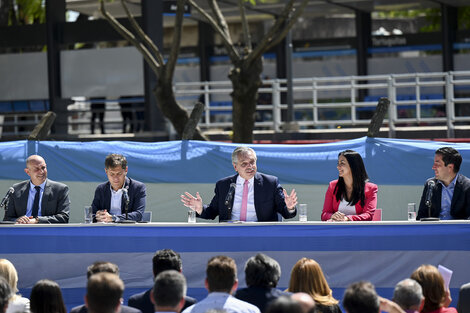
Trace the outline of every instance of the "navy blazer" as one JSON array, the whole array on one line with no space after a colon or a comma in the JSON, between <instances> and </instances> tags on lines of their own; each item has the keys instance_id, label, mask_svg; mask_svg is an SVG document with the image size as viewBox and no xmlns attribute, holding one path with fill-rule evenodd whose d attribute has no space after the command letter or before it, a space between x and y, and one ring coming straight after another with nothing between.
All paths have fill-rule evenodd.
<instances>
[{"instance_id":1,"label":"navy blazer","mask_svg":"<svg viewBox=\"0 0 470 313\"><path fill-rule=\"evenodd\" d=\"M39 223L68 223L70 211L69 189L65 184L46 179L46 183L44 189L41 206L41 216L38 216ZM16 221L16 219L26 214L28 200L30 187L30 179L13 185L14 192L10 197L6 213L5 211L4 221Z\"/></svg>"},{"instance_id":2,"label":"navy blazer","mask_svg":"<svg viewBox=\"0 0 470 313\"><path fill-rule=\"evenodd\" d=\"M154 313L155 311L154 306L150 299L150 294L152 290L152 289L147 290L147 291L133 295L129 298L128 303L129 306L135 308L139 310L143 313ZM185 303L181 311L181 312L191 305L196 304L197 300L191 297L185 296Z\"/></svg>"},{"instance_id":3,"label":"navy blazer","mask_svg":"<svg viewBox=\"0 0 470 313\"><path fill-rule=\"evenodd\" d=\"M128 211L128 219L131 220L140 221L145 210L146 198L146 188L145 184L127 177L125 178L124 188L128 189L129 200ZM96 189L92 204L93 214L95 214L99 210L103 210L110 211L111 201L111 189L109 181L99 185ZM125 207L124 198L121 201L121 215L117 215L118 219L125 219Z\"/></svg>"},{"instance_id":4,"label":"navy blazer","mask_svg":"<svg viewBox=\"0 0 470 313\"><path fill-rule=\"evenodd\" d=\"M289 296L293 294L289 292L284 292L278 289L274 288L268 288L257 286L251 286L246 288L240 289L237 290L234 296L239 299L252 304L258 307L262 313L264 312L268 306L270 302L282 296Z\"/></svg>"},{"instance_id":5,"label":"navy blazer","mask_svg":"<svg viewBox=\"0 0 470 313\"><path fill-rule=\"evenodd\" d=\"M257 172L254 177L254 202L257 218L259 222L278 221L277 213L280 213L285 219L294 217L297 212L295 208L291 213L287 208L283 192L283 189L279 183L278 178L274 176L264 174ZM225 199L231 184L236 182L238 174L224 178L217 182L215 188L215 194L210 204L203 207L201 214L197 214L198 217L206 219L214 219L219 215L219 221L226 221L231 220L231 214L225 204ZM233 206L233 196L231 206Z\"/></svg>"},{"instance_id":6,"label":"navy blazer","mask_svg":"<svg viewBox=\"0 0 470 313\"><path fill-rule=\"evenodd\" d=\"M470 179L459 173L455 184L453 196L451 202L451 208L450 213L453 219L468 219L470 216ZM433 180L435 184L431 199L431 217L439 217L441 211L441 207L442 185L438 182L436 178L431 178L426 181L423 191L418 211L417 220L424 218L429 217L428 209L425 203L425 199L428 188L428 181Z\"/></svg>"}]
</instances>

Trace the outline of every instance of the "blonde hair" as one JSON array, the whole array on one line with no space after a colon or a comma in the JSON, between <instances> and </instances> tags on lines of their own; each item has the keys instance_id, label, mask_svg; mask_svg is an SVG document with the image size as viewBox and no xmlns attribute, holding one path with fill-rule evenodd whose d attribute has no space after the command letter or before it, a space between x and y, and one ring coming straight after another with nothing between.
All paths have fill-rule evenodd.
<instances>
[{"instance_id":1,"label":"blonde hair","mask_svg":"<svg viewBox=\"0 0 470 313\"><path fill-rule=\"evenodd\" d=\"M317 303L324 305L334 305L338 303L338 300L334 299L332 295L332 291L329 286L325 278L320 265L315 260L307 258L302 258L296 263L292 269L290 279L288 291L291 292L303 292L309 294L315 301Z\"/></svg>"},{"instance_id":2,"label":"blonde hair","mask_svg":"<svg viewBox=\"0 0 470 313\"><path fill-rule=\"evenodd\" d=\"M5 259L0 259L0 276L4 278L7 282L10 287L12 293L11 300L12 298L19 296L15 294L18 292L17 285L18 279L18 275L16 270L14 266L9 260Z\"/></svg>"}]
</instances>

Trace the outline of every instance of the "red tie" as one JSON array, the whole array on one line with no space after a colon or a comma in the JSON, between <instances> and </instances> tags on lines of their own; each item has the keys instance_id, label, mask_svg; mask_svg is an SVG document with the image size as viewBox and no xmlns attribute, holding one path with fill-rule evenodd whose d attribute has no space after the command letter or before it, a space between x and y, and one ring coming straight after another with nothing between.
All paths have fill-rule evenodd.
<instances>
[{"instance_id":1,"label":"red tie","mask_svg":"<svg viewBox=\"0 0 470 313\"><path fill-rule=\"evenodd\" d=\"M247 180L245 180L243 190L242 202L241 209L240 217L240 221L246 221L247 209L248 191L248 185L249 181Z\"/></svg>"}]
</instances>

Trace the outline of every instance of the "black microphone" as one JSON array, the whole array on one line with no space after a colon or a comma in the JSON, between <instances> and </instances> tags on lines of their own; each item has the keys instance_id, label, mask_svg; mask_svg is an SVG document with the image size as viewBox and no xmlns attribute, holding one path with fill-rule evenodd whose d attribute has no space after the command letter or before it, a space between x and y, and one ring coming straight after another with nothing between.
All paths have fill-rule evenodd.
<instances>
[{"instance_id":1,"label":"black microphone","mask_svg":"<svg viewBox=\"0 0 470 313\"><path fill-rule=\"evenodd\" d=\"M230 187L225 199L225 205L228 206L231 202L233 198L234 193L236 188L236 183L232 183L231 182Z\"/></svg>"},{"instance_id":2,"label":"black microphone","mask_svg":"<svg viewBox=\"0 0 470 313\"><path fill-rule=\"evenodd\" d=\"M14 188L12 187L10 187L5 196L2 200L0 204L0 208L1 207L5 206L8 203L10 195L14 193Z\"/></svg>"},{"instance_id":3,"label":"black microphone","mask_svg":"<svg viewBox=\"0 0 470 313\"><path fill-rule=\"evenodd\" d=\"M128 204L130 201L127 188L123 188L122 191L123 191L123 195L125 203Z\"/></svg>"},{"instance_id":4,"label":"black microphone","mask_svg":"<svg viewBox=\"0 0 470 313\"><path fill-rule=\"evenodd\" d=\"M435 182L433 180L429 180L427 184L428 188L426 193L425 204L429 209L431 206L431 200L433 193L435 185Z\"/></svg>"},{"instance_id":5,"label":"black microphone","mask_svg":"<svg viewBox=\"0 0 470 313\"><path fill-rule=\"evenodd\" d=\"M125 207L125 218L124 220L122 219L119 220L119 223L135 223L137 222L133 220L129 220L128 217L129 204L130 200L128 192L128 186L124 187L126 188L122 188L124 203Z\"/></svg>"}]
</instances>

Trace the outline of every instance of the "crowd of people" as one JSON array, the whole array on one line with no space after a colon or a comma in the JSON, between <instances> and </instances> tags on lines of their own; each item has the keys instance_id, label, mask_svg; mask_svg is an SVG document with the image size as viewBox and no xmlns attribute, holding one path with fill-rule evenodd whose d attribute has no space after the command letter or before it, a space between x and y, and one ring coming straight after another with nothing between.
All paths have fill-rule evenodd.
<instances>
[{"instance_id":1,"label":"crowd of people","mask_svg":"<svg viewBox=\"0 0 470 313\"><path fill-rule=\"evenodd\" d=\"M123 305L124 282L119 278L119 267L111 262L95 262L87 268L87 282L83 305L72 308L70 313L150 313L154 312L213 313L341 313L342 309L348 313L377 313L381 312L404 313L470 313L470 300L468 296L470 284L463 285L460 291L457 308L450 307L452 299L441 274L435 266L427 264L419 266L409 278L405 278L397 283L391 300L379 296L373 284L367 281L352 282L345 291L341 302L334 297L320 265L314 259L302 258L293 266L290 274L289 287L285 290L278 289L277 285L281 276L281 268L277 261L265 254L259 253L249 258L244 266L246 288L239 288L236 263L232 258L222 255L211 257L207 264L204 285L208 292L207 296L199 301L187 295L187 283L182 271L183 267L180 255L171 249L164 249L156 252L152 260L154 283L147 291L133 295L128 300L128 306ZM47 279L42 279L35 284L28 300L17 293L18 274L13 264L5 259L0 259L0 313L67 313L60 286L55 282Z\"/></svg>"}]
</instances>

